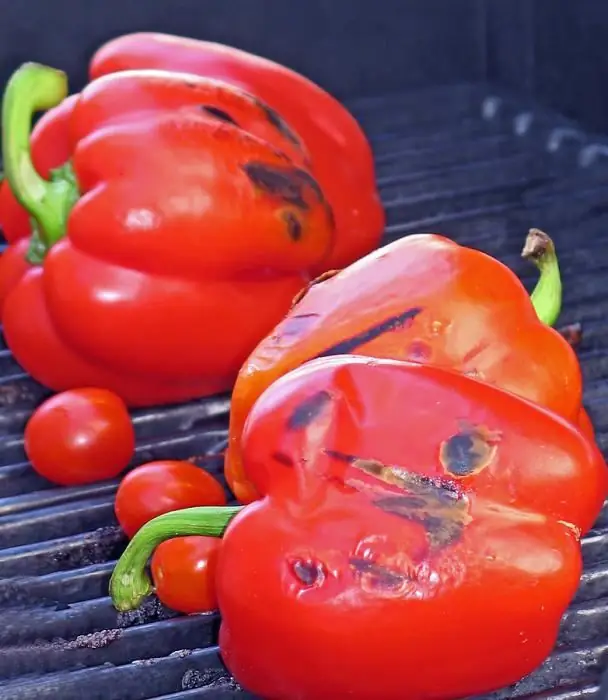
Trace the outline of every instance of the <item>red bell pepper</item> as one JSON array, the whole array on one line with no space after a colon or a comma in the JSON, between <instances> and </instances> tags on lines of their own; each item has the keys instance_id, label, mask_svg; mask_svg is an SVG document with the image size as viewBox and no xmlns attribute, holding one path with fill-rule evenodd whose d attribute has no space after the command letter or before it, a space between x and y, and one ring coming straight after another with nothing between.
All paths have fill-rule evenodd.
<instances>
[{"instance_id":1,"label":"red bell pepper","mask_svg":"<svg viewBox=\"0 0 608 700\"><path fill-rule=\"evenodd\" d=\"M225 467L228 483L240 502L249 502L257 496L244 470L240 454L240 437L249 411L263 391L279 377L304 362L317 357L347 353L428 363L453 369L532 400L574 422L581 421L588 434L593 432L586 415L581 416L582 380L577 356L564 338L546 324L556 321L561 302L561 283L554 247L546 235L533 229L524 252L540 266L541 277L531 301L525 289L514 273L494 258L436 235L417 235L404 238L373 253L338 274L325 276L311 285L271 334L258 345L239 373L232 395L229 447Z\"/></svg>"},{"instance_id":2,"label":"red bell pepper","mask_svg":"<svg viewBox=\"0 0 608 700\"><path fill-rule=\"evenodd\" d=\"M307 153L285 123L278 127L259 100L230 85L196 76L158 71L124 72L92 82L73 102L68 121L71 159L46 180L36 172L29 155L29 125L32 112L59 104L68 90L64 73L30 63L15 73L7 88L3 109L3 149L6 176L13 193L37 223L29 244L28 261L34 263L22 277L23 258L9 250L5 259L14 261L0 273L0 289L7 278L3 313L4 335L18 362L38 381L56 390L93 385L113 390L132 406L180 401L229 388L248 353L282 316L296 292L330 253L334 235L332 212L318 185L306 167Z\"/></svg>"},{"instance_id":3,"label":"red bell pepper","mask_svg":"<svg viewBox=\"0 0 608 700\"><path fill-rule=\"evenodd\" d=\"M248 91L261 99L272 109L269 113L281 125L281 120L274 112L278 112L295 130L302 139L310 153L312 171L331 205L336 218L336 243L325 269L344 267L372 250L379 244L385 221L384 213L376 188L372 152L364 134L353 116L335 99L311 81L281 65L237 49L214 43L156 33L137 33L118 37L100 48L93 58L90 67L91 78L127 69L155 68L184 71L207 77L218 78Z\"/></svg>"},{"instance_id":4,"label":"red bell pepper","mask_svg":"<svg viewBox=\"0 0 608 700\"><path fill-rule=\"evenodd\" d=\"M596 446L559 415L489 384L437 366L340 355L313 361L282 377L265 392L251 411L241 445L247 472L263 499L242 509L189 509L162 516L144 526L129 545L112 576L111 595L118 610L132 609L152 590L144 568L154 546L171 537L193 534L219 536L227 525L217 564L217 598L223 618L219 642L224 661L239 683L252 693L269 700L447 700L485 693L520 680L543 661L555 643L561 617L577 589L582 566L579 539L597 517L606 494L608 471ZM531 313L521 323L530 331ZM538 342L551 334L535 331ZM514 299L516 309L526 308L520 299Z\"/></svg>"}]
</instances>

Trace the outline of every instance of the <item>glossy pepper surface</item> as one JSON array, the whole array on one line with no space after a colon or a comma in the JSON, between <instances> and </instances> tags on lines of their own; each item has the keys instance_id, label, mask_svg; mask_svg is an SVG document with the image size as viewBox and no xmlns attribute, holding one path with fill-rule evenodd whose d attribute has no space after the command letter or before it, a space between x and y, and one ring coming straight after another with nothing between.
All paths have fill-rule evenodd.
<instances>
[{"instance_id":1,"label":"glossy pepper surface","mask_svg":"<svg viewBox=\"0 0 608 700\"><path fill-rule=\"evenodd\" d=\"M6 253L10 264L0 269L4 334L17 360L34 378L55 390L94 385L115 391L131 406L181 401L229 388L248 353L285 313L292 297L331 251L334 235L332 214L322 192L305 165L308 155L284 123L279 128L260 101L235 87L196 76L158 71L132 71L108 76L90 84L72 103L68 122L71 158L45 181L35 169L29 157L29 122L33 111L61 103L67 89L64 73L30 63L15 73L6 91L3 116L3 149L7 179L16 197L30 212L36 225L28 245L29 268L15 251ZM25 238L15 242L22 252Z\"/></svg>"},{"instance_id":2,"label":"glossy pepper surface","mask_svg":"<svg viewBox=\"0 0 608 700\"><path fill-rule=\"evenodd\" d=\"M344 267L369 252L379 244L385 219L376 186L372 152L363 132L354 118L343 105L314 83L284 66L240 50L220 44L155 33L135 33L116 38L100 48L93 58L90 67L91 78L127 69L151 68L184 71L207 77L218 78L244 89L263 100L276 114L277 123L281 123L280 115L292 126L303 141L311 156L311 169L332 207L336 221L336 242L325 269Z\"/></svg>"},{"instance_id":3,"label":"glossy pepper surface","mask_svg":"<svg viewBox=\"0 0 608 700\"><path fill-rule=\"evenodd\" d=\"M517 276L497 259L434 234L412 235L383 247L335 275L326 276L310 286L275 329L257 347L241 369L233 391L226 469L228 483L239 500L249 502L257 495L241 462L240 439L247 415L262 392L284 373L311 359L347 353L418 362L449 368L529 399L582 426L591 437L592 427L582 409L582 377L577 357L564 338L546 324L555 322L561 302L561 285L554 247L547 235L534 229L528 237L525 254L538 264L542 273L533 297L540 314Z\"/></svg>"},{"instance_id":4,"label":"glossy pepper surface","mask_svg":"<svg viewBox=\"0 0 608 700\"><path fill-rule=\"evenodd\" d=\"M147 524L128 547L112 578L111 593L119 610L134 608L151 589L143 568L152 548L162 540L183 534L216 535L229 520L220 551L216 582L222 621L220 647L224 661L239 683L257 696L273 700L429 700L470 697L514 683L545 660L555 642L561 617L576 590L581 572L580 535L592 526L606 494L606 468L598 449L576 427L553 412L485 383L436 366L342 355L310 362L282 377L263 394L250 414L243 438L243 457L249 474L262 499L242 509L178 511Z\"/></svg>"}]
</instances>

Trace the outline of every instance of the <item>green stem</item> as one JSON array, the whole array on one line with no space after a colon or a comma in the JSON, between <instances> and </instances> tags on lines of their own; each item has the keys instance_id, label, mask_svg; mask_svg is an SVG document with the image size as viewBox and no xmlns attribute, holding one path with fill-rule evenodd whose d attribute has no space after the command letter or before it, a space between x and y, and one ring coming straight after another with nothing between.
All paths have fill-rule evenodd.
<instances>
[{"instance_id":1,"label":"green stem","mask_svg":"<svg viewBox=\"0 0 608 700\"><path fill-rule=\"evenodd\" d=\"M34 219L41 244L47 250L64 235L68 213L75 200L76 183L73 178L54 177L49 181L40 177L33 164L30 149L30 136L33 113L54 107L61 103L68 93L67 76L61 71L34 63L25 63L12 75L5 89L2 108L2 147L5 176L15 197Z\"/></svg>"},{"instance_id":2,"label":"green stem","mask_svg":"<svg viewBox=\"0 0 608 700\"><path fill-rule=\"evenodd\" d=\"M558 261L553 241L547 234L537 229L530 229L522 253L522 257L532 262L538 269L540 277L531 295L531 300L539 318L542 322L550 326L555 324L561 311L562 295L562 285Z\"/></svg>"},{"instance_id":3,"label":"green stem","mask_svg":"<svg viewBox=\"0 0 608 700\"><path fill-rule=\"evenodd\" d=\"M135 535L118 561L110 581L110 595L117 610L126 611L137 608L143 599L152 592L152 584L145 570L147 562L157 546L166 540L178 537L195 535L217 537L221 537L232 519L242 510L243 506L229 507L200 507L184 509L164 514L155 518L144 525Z\"/></svg>"}]
</instances>

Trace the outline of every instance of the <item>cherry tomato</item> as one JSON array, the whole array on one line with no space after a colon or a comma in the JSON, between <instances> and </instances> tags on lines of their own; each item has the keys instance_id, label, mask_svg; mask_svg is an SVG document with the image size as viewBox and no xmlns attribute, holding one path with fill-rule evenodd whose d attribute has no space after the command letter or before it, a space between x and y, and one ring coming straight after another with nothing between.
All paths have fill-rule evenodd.
<instances>
[{"instance_id":1,"label":"cherry tomato","mask_svg":"<svg viewBox=\"0 0 608 700\"><path fill-rule=\"evenodd\" d=\"M52 397L41 404L34 413L25 428L24 445L26 453L34 469L48 480L61 485L71 485L84 484L116 477L128 464L133 455L135 444L134 429L127 409L121 398L109 391L97 388L82 388L63 392Z\"/></svg>"},{"instance_id":2,"label":"cherry tomato","mask_svg":"<svg viewBox=\"0 0 608 700\"><path fill-rule=\"evenodd\" d=\"M220 506L226 504L226 495L221 485L211 474L187 461L175 461L168 460L147 463L136 468L125 476L118 489L115 502L115 510L118 521L126 534L131 537L148 521L161 514L185 508L200 506Z\"/></svg>"},{"instance_id":3,"label":"cherry tomato","mask_svg":"<svg viewBox=\"0 0 608 700\"><path fill-rule=\"evenodd\" d=\"M221 538L190 536L171 539L164 542L155 550L151 563L151 570L157 596L163 604L175 611L187 614L207 612L217 609L215 575Z\"/></svg>"}]
</instances>

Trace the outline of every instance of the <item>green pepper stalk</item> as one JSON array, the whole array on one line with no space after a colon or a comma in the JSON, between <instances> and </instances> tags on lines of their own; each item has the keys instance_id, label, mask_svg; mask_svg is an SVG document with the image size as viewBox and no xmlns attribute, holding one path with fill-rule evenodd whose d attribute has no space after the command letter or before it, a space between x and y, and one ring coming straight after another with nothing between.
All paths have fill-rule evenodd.
<instances>
[{"instance_id":1,"label":"green pepper stalk","mask_svg":"<svg viewBox=\"0 0 608 700\"><path fill-rule=\"evenodd\" d=\"M562 285L558 261L553 241L547 234L537 229L530 229L522 253L523 258L532 262L538 269L540 277L531 295L531 300L539 319L547 325L552 326L556 323L561 310L562 298Z\"/></svg>"},{"instance_id":2,"label":"green pepper stalk","mask_svg":"<svg viewBox=\"0 0 608 700\"><path fill-rule=\"evenodd\" d=\"M27 259L34 264L41 264L46 253L65 233L68 214L79 196L77 184L70 163L66 164L52 171L49 180L42 179L33 165L30 147L30 137L32 118L36 112L50 109L58 105L68 96L67 76L64 72L35 63L25 63L10 78L4 93L2 109L2 147L4 166L4 176L17 200L30 214L33 220L33 233Z\"/></svg>"},{"instance_id":3,"label":"green pepper stalk","mask_svg":"<svg viewBox=\"0 0 608 700\"><path fill-rule=\"evenodd\" d=\"M152 583L145 569L147 562L158 545L167 540L178 537L195 535L213 537L222 537L231 520L242 510L244 506L231 506L227 507L199 507L183 509L158 516L147 523L135 534L117 563L110 581L110 595L116 610L127 611L137 608L143 599L153 591Z\"/></svg>"}]
</instances>

